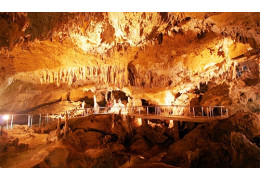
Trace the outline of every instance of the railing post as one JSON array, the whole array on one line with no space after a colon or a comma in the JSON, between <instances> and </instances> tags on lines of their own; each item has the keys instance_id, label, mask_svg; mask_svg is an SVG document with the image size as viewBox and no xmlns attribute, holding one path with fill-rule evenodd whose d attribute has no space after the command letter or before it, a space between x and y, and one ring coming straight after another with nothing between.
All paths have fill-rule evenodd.
<instances>
[{"instance_id":1,"label":"railing post","mask_svg":"<svg viewBox=\"0 0 260 180\"><path fill-rule=\"evenodd\" d=\"M139 116L140 114L140 106L139 108Z\"/></svg>"},{"instance_id":2,"label":"railing post","mask_svg":"<svg viewBox=\"0 0 260 180\"><path fill-rule=\"evenodd\" d=\"M222 116L222 106L221 108L221 118Z\"/></svg>"},{"instance_id":3,"label":"railing post","mask_svg":"<svg viewBox=\"0 0 260 180\"><path fill-rule=\"evenodd\" d=\"M203 107L201 107L202 111L202 118L203 116Z\"/></svg>"},{"instance_id":4,"label":"railing post","mask_svg":"<svg viewBox=\"0 0 260 180\"><path fill-rule=\"evenodd\" d=\"M149 114L148 109L148 105L147 108L147 116Z\"/></svg>"},{"instance_id":5,"label":"railing post","mask_svg":"<svg viewBox=\"0 0 260 180\"><path fill-rule=\"evenodd\" d=\"M212 117L214 117L214 110L213 112L214 108L213 106L212 111Z\"/></svg>"},{"instance_id":6,"label":"railing post","mask_svg":"<svg viewBox=\"0 0 260 180\"><path fill-rule=\"evenodd\" d=\"M48 113L46 119L48 124L49 119L48 118Z\"/></svg>"},{"instance_id":7,"label":"railing post","mask_svg":"<svg viewBox=\"0 0 260 180\"><path fill-rule=\"evenodd\" d=\"M11 123L10 128L13 129L13 114L11 117Z\"/></svg>"},{"instance_id":8,"label":"railing post","mask_svg":"<svg viewBox=\"0 0 260 180\"><path fill-rule=\"evenodd\" d=\"M195 111L193 106L193 115L195 119Z\"/></svg>"},{"instance_id":9,"label":"railing post","mask_svg":"<svg viewBox=\"0 0 260 180\"><path fill-rule=\"evenodd\" d=\"M191 116L191 110L190 109L191 107L189 105L189 116Z\"/></svg>"}]
</instances>

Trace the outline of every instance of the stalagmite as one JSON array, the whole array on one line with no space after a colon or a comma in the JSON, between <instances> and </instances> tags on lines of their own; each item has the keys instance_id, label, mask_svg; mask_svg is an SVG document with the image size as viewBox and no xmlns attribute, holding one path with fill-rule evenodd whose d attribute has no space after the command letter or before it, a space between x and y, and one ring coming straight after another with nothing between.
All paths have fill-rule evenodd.
<instances>
[{"instance_id":1,"label":"stalagmite","mask_svg":"<svg viewBox=\"0 0 260 180\"><path fill-rule=\"evenodd\" d=\"M53 73L51 72L49 76L49 80L50 78L49 83L53 83Z\"/></svg>"},{"instance_id":2,"label":"stalagmite","mask_svg":"<svg viewBox=\"0 0 260 180\"><path fill-rule=\"evenodd\" d=\"M44 71L43 76L43 81L45 85L47 82L47 73L48 72Z\"/></svg>"}]
</instances>

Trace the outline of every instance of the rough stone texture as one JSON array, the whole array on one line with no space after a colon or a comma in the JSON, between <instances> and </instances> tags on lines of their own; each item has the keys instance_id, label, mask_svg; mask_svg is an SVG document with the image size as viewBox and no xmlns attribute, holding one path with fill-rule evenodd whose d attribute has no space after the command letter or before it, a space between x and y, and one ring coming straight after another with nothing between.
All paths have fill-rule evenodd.
<instances>
[{"instance_id":1,"label":"rough stone texture","mask_svg":"<svg viewBox=\"0 0 260 180\"><path fill-rule=\"evenodd\" d=\"M87 163L87 166L85 167L100 168L98 167L107 168L111 168L118 167L123 164L128 160L128 157L124 155L119 155L113 154L113 150L107 148L104 148L100 149L88 149L85 153L85 159Z\"/></svg>"},{"instance_id":2,"label":"rough stone texture","mask_svg":"<svg viewBox=\"0 0 260 180\"><path fill-rule=\"evenodd\" d=\"M144 139L144 137L135 136L133 139L133 143L130 146L130 150L135 153L138 154L145 155L145 157L148 150L149 152L150 147L149 142L146 142L148 141Z\"/></svg>"},{"instance_id":3,"label":"rough stone texture","mask_svg":"<svg viewBox=\"0 0 260 180\"><path fill-rule=\"evenodd\" d=\"M29 167L48 168L57 168L78 167L85 167L85 164L84 155L74 150L74 148L70 146L70 145L63 142L58 142L56 143L51 145L41 150L34 155L30 160L26 161L18 166L19 167Z\"/></svg>"},{"instance_id":4,"label":"rough stone texture","mask_svg":"<svg viewBox=\"0 0 260 180\"><path fill-rule=\"evenodd\" d=\"M181 101L181 97L198 88L200 83L214 82L217 86L224 82L229 85L234 70L238 61L246 64L250 72L239 78L248 86L254 86L258 84L259 74L258 59L259 49L259 13L182 13L178 12L170 13L143 13L138 13L0 13L1 33L0 49L1 68L0 73L0 96L2 100L0 104L0 111L7 112L36 111L40 112L50 104L57 104L53 111L63 111L70 108L71 103L63 104L56 102L62 100L68 100L68 94L71 93L71 100L76 101L86 97L86 91L93 89L120 89L137 99L144 98L156 104L165 104L165 97L169 89L172 95L180 93L180 98L170 98L177 104L189 102ZM219 96L216 103L227 103Z\"/></svg>"},{"instance_id":5,"label":"rough stone texture","mask_svg":"<svg viewBox=\"0 0 260 180\"><path fill-rule=\"evenodd\" d=\"M230 117L230 119L238 129L241 132L245 135L246 135L246 137L252 141L255 136L260 134L260 119L254 114L247 112L245 112L241 111Z\"/></svg>"},{"instance_id":6,"label":"rough stone texture","mask_svg":"<svg viewBox=\"0 0 260 180\"><path fill-rule=\"evenodd\" d=\"M161 144L159 143L164 143L168 138L164 135L165 131L166 128L162 128L158 127L157 126L153 128L154 127L149 126L145 125L147 126L142 126L139 133L143 135L146 139L155 144L156 143Z\"/></svg>"},{"instance_id":7,"label":"rough stone texture","mask_svg":"<svg viewBox=\"0 0 260 180\"><path fill-rule=\"evenodd\" d=\"M100 146L101 146L101 141L102 133L98 132L90 131L85 132L84 129L78 129L72 133L69 134L69 139L68 141L77 149L81 151L83 151L90 148L96 148Z\"/></svg>"},{"instance_id":8,"label":"rough stone texture","mask_svg":"<svg viewBox=\"0 0 260 180\"><path fill-rule=\"evenodd\" d=\"M234 132L232 132L231 135L232 156L232 161L233 167L240 168L259 168L260 166L260 148L258 147L246 138L246 136L240 133Z\"/></svg>"},{"instance_id":9,"label":"rough stone texture","mask_svg":"<svg viewBox=\"0 0 260 180\"><path fill-rule=\"evenodd\" d=\"M168 152L162 159L164 163L180 167L233 167L237 165L231 162L231 158L233 157L231 145L232 143L230 139L231 137L231 132L241 132L250 137L255 130L251 125L256 119L247 117L256 117L252 114L248 113L237 113L236 115L232 116L228 119L221 120L213 122L207 125L206 124L198 126L184 137L184 138L173 144ZM240 118L240 121L248 121L242 128L239 123L238 125L233 122ZM248 114L245 116L243 115Z\"/></svg>"},{"instance_id":10,"label":"rough stone texture","mask_svg":"<svg viewBox=\"0 0 260 180\"><path fill-rule=\"evenodd\" d=\"M115 95L125 92L125 97L130 96L134 105L141 105L142 101L149 105L197 105L208 106L223 105L228 107L230 118L207 125L199 125L190 134L189 131L195 127L186 127L180 124L180 137L174 136L172 131L160 128L160 123L154 123L134 129L127 119L119 116L90 116L86 118L73 118L69 120L69 131L66 141L68 145L54 146L62 142L55 140L56 121L47 125L43 122L42 127L33 132L27 128L16 130L27 135L19 138L19 142L14 138L0 141L1 147L0 152L22 151L28 148L26 140L30 143L38 138L37 133L42 132L41 136L49 135L46 142L51 142L37 164L42 167L73 167L86 165L82 157L92 158L93 163L87 166L98 167L115 167L122 163L119 154L114 162L110 162L113 153L106 150L97 150L97 159L93 159L88 153L82 154L90 148L94 157L96 148L104 149L107 145L116 152L121 152L129 149L146 157L153 156L166 146L180 138L178 142L173 144L162 161L178 166L189 167L234 167L236 163L232 164L231 132L241 132L252 142L259 142L257 138L260 133L259 116L260 90L259 77L259 49L260 45L259 26L260 13L210 13L206 12L200 13L177 12L169 13L146 12L130 13L60 13L0 13L0 113L17 113L50 114L81 107L82 101L86 101L88 107L93 106L93 98L95 94L100 105L105 106L105 94L109 91L114 90L118 91ZM241 142L248 144L246 140L236 140L234 135L234 150L237 154L237 147ZM15 119L15 123L25 123L24 119L20 118ZM201 114L200 108L196 108L195 113ZM241 156L241 167L245 158ZM72 150L71 145L75 146L76 150ZM61 157L57 161L54 156ZM67 163L69 158L73 163Z\"/></svg>"}]
</instances>

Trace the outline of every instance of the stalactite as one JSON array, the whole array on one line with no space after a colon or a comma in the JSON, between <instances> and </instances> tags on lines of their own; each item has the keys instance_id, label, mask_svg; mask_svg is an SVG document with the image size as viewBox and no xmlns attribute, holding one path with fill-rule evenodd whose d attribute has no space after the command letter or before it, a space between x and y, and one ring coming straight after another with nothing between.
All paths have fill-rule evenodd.
<instances>
[{"instance_id":1,"label":"stalactite","mask_svg":"<svg viewBox=\"0 0 260 180\"><path fill-rule=\"evenodd\" d=\"M50 72L49 79L49 83L53 83L53 74L54 73Z\"/></svg>"},{"instance_id":2,"label":"stalactite","mask_svg":"<svg viewBox=\"0 0 260 180\"><path fill-rule=\"evenodd\" d=\"M43 81L45 85L47 82L47 73L48 72L44 71L43 76Z\"/></svg>"}]
</instances>

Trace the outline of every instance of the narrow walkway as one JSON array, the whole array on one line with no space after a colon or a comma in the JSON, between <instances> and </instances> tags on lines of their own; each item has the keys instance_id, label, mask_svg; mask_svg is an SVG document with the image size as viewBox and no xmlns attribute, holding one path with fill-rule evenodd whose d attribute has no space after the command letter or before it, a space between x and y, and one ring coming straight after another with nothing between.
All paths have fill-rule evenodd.
<instances>
[{"instance_id":1,"label":"narrow walkway","mask_svg":"<svg viewBox=\"0 0 260 180\"><path fill-rule=\"evenodd\" d=\"M157 106L143 106L121 107L114 107L110 108L106 107L100 107L80 109L76 109L67 112L69 118L78 117L85 117L90 115L107 114L116 114L129 115L134 118L151 119L169 120L194 122L203 123L226 118L228 117L228 109L223 106L209 106L205 107L199 106L192 106L170 105L172 106L164 105L159 105ZM57 114L26 114L0 115L1 121L1 126L5 125L7 129L12 129L13 124L21 124L22 119L24 124L28 124L29 127L33 127L31 126L37 124L40 126L43 122L49 123L48 122L58 119L63 119L65 116L65 112Z\"/></svg>"}]
</instances>

